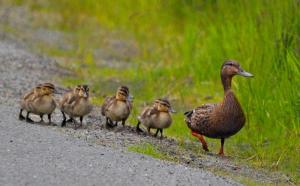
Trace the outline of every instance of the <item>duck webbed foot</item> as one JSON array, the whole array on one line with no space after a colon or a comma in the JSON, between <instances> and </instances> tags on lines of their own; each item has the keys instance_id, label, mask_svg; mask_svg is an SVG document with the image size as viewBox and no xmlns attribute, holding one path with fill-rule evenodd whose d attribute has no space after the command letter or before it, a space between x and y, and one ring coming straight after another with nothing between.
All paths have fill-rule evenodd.
<instances>
[{"instance_id":1,"label":"duck webbed foot","mask_svg":"<svg viewBox=\"0 0 300 186\"><path fill-rule=\"evenodd\" d=\"M74 122L74 119L72 118L69 118L69 119L65 121L71 123Z\"/></svg>"},{"instance_id":2,"label":"duck webbed foot","mask_svg":"<svg viewBox=\"0 0 300 186\"><path fill-rule=\"evenodd\" d=\"M20 109L19 118L19 120L24 120L25 118L22 113L23 111L23 109Z\"/></svg>"},{"instance_id":3,"label":"duck webbed foot","mask_svg":"<svg viewBox=\"0 0 300 186\"><path fill-rule=\"evenodd\" d=\"M203 136L200 134L194 131L192 131L192 135L198 138L201 143L202 143L202 146L205 151L209 151L207 144Z\"/></svg>"},{"instance_id":4,"label":"duck webbed foot","mask_svg":"<svg viewBox=\"0 0 300 186\"><path fill-rule=\"evenodd\" d=\"M111 128L117 126L117 122L115 122L115 125L112 120L108 118L106 118L106 126Z\"/></svg>"},{"instance_id":5,"label":"duck webbed foot","mask_svg":"<svg viewBox=\"0 0 300 186\"><path fill-rule=\"evenodd\" d=\"M220 150L218 154L222 156L224 156L224 145L225 139L223 138L221 138L221 146Z\"/></svg>"}]
</instances>

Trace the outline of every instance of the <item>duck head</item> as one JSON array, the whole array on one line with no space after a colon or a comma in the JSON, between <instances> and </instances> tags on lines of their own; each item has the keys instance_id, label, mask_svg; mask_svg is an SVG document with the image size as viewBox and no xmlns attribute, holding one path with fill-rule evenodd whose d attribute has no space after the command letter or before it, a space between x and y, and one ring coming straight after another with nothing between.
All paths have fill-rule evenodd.
<instances>
[{"instance_id":1,"label":"duck head","mask_svg":"<svg viewBox=\"0 0 300 186\"><path fill-rule=\"evenodd\" d=\"M231 81L232 77L236 75L240 75L246 77L253 77L253 75L251 73L247 72L241 67L239 63L233 60L229 60L224 62L221 68L221 77L223 86L225 91L231 88Z\"/></svg>"},{"instance_id":2,"label":"duck head","mask_svg":"<svg viewBox=\"0 0 300 186\"><path fill-rule=\"evenodd\" d=\"M129 92L129 88L126 86L120 86L117 91L116 95L116 99L120 101L124 101L129 100L127 101L132 101L133 97L134 96L131 96Z\"/></svg>"},{"instance_id":3,"label":"duck head","mask_svg":"<svg viewBox=\"0 0 300 186\"><path fill-rule=\"evenodd\" d=\"M88 85L78 85L75 89L75 91L74 89L75 93L77 93L80 97L87 98L89 97L89 89Z\"/></svg>"},{"instance_id":4,"label":"duck head","mask_svg":"<svg viewBox=\"0 0 300 186\"><path fill-rule=\"evenodd\" d=\"M168 112L175 113L175 109L174 111L173 108L171 106L170 102L166 99L157 99L154 104L154 107L156 107L158 111L163 112Z\"/></svg>"}]
</instances>

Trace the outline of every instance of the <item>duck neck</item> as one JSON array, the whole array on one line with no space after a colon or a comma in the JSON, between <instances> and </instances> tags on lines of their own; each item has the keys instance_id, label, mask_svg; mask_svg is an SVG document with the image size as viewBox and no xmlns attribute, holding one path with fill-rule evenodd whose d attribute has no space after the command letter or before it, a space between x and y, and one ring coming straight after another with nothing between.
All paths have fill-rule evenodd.
<instances>
[{"instance_id":1,"label":"duck neck","mask_svg":"<svg viewBox=\"0 0 300 186\"><path fill-rule=\"evenodd\" d=\"M221 78L224 90L224 94L225 93L231 89L231 86L232 76L228 76L228 75L221 74Z\"/></svg>"}]
</instances>

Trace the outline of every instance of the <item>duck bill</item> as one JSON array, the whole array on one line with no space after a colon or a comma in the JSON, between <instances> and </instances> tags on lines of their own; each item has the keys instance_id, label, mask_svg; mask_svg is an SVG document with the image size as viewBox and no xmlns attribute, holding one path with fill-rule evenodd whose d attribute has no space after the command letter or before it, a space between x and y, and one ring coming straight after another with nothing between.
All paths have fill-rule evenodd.
<instances>
[{"instance_id":1,"label":"duck bill","mask_svg":"<svg viewBox=\"0 0 300 186\"><path fill-rule=\"evenodd\" d=\"M245 77L253 77L255 76L250 73L246 71L244 71L241 67L239 71L237 74Z\"/></svg>"},{"instance_id":2,"label":"duck bill","mask_svg":"<svg viewBox=\"0 0 300 186\"><path fill-rule=\"evenodd\" d=\"M129 95L128 98L129 101L133 101L134 97L135 96Z\"/></svg>"},{"instance_id":3,"label":"duck bill","mask_svg":"<svg viewBox=\"0 0 300 186\"><path fill-rule=\"evenodd\" d=\"M172 107L171 109L170 107L169 112L173 113L177 113L176 112Z\"/></svg>"},{"instance_id":4,"label":"duck bill","mask_svg":"<svg viewBox=\"0 0 300 186\"><path fill-rule=\"evenodd\" d=\"M88 93L86 92L84 92L83 96L84 98L88 98Z\"/></svg>"}]
</instances>

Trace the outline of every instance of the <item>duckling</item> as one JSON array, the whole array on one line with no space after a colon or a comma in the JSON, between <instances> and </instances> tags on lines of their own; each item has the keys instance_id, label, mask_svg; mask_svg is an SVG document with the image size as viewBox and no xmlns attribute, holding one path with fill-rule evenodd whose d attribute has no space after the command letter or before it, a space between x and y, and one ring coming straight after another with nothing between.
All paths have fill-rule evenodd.
<instances>
[{"instance_id":1,"label":"duckling","mask_svg":"<svg viewBox=\"0 0 300 186\"><path fill-rule=\"evenodd\" d=\"M27 112L26 119L26 121L30 122L34 122L29 118L29 114L31 113L39 115L41 119L41 122L43 122L43 115L47 113L48 117L49 123L51 123L51 115L54 110L55 110L56 106L56 104L53 98L53 94L55 91L55 87L53 84L49 83L45 83L39 85L31 92L24 96L24 97L21 102L21 108L19 117L22 119L22 111L24 108Z\"/></svg>"},{"instance_id":2,"label":"duckling","mask_svg":"<svg viewBox=\"0 0 300 186\"><path fill-rule=\"evenodd\" d=\"M127 86L120 86L117 90L116 95L111 97L107 97L102 105L101 110L101 114L106 117L106 125L111 127L116 126L119 121L122 121L122 125L125 126L125 123L130 114L132 108L132 104L131 102L132 97L129 93L129 90ZM113 124L113 121L115 121L115 124Z\"/></svg>"},{"instance_id":3,"label":"duckling","mask_svg":"<svg viewBox=\"0 0 300 186\"><path fill-rule=\"evenodd\" d=\"M142 123L146 128L147 126L148 133L150 133L151 128L157 129L157 130L154 136L156 137L160 131L161 137L162 139L163 137L163 129L170 127L170 126L172 122L172 118L170 113L174 113L175 112L172 108L169 101L166 99L157 99L151 107L146 107L142 112L140 116L138 116L138 123L136 128L137 132L142 131L138 126Z\"/></svg>"},{"instance_id":4,"label":"duckling","mask_svg":"<svg viewBox=\"0 0 300 186\"><path fill-rule=\"evenodd\" d=\"M65 114L69 115L70 119L67 121L72 121L74 124L76 129L81 126L82 126L83 117L88 114L92 111L92 106L90 102L89 101L89 87L86 85L77 85L73 90L73 91L65 93L59 104L63 117L63 120L61 125L62 127L66 126L66 116ZM80 126L77 127L76 123L75 122L74 117L79 117L80 119Z\"/></svg>"},{"instance_id":5,"label":"duckling","mask_svg":"<svg viewBox=\"0 0 300 186\"><path fill-rule=\"evenodd\" d=\"M29 118L30 111L29 113L28 109L29 111L28 105L30 104L28 103L36 99L36 97L39 97L42 92L42 88L39 84L38 86L33 88L32 90L28 92L23 96L22 97L20 101L20 105L19 120L24 120L25 118L27 122L32 122L34 121ZM27 111L26 118L23 115L23 111L25 110Z\"/></svg>"},{"instance_id":6,"label":"duckling","mask_svg":"<svg viewBox=\"0 0 300 186\"><path fill-rule=\"evenodd\" d=\"M231 83L232 79L235 75L240 75L246 77L254 77L251 73L244 71L241 67L238 62L231 60L224 62L221 68L221 77L222 83L224 90L224 97L222 102L217 104L205 104L196 108L191 111L185 112L185 121L192 132L192 135L198 138L202 144L203 150L208 151L207 144L203 136L211 138L221 139L221 147L218 155L224 155L224 145L225 139L237 133L244 126L246 119L242 108L231 87Z\"/></svg>"}]
</instances>

